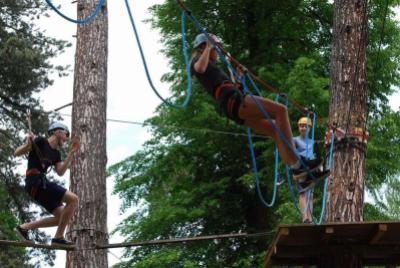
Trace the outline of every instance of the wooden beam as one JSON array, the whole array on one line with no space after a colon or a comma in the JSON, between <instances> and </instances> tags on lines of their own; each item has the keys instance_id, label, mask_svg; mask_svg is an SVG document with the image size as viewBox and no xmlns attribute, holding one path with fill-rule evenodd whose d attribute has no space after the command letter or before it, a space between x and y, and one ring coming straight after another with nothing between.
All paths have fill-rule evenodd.
<instances>
[{"instance_id":1,"label":"wooden beam","mask_svg":"<svg viewBox=\"0 0 400 268\"><path fill-rule=\"evenodd\" d=\"M322 235L321 240L323 244L328 244L330 240L331 239L333 234L335 233L334 228L333 226L328 226L324 228L324 233Z\"/></svg>"},{"instance_id":2,"label":"wooden beam","mask_svg":"<svg viewBox=\"0 0 400 268\"><path fill-rule=\"evenodd\" d=\"M50 249L55 250L75 250L75 246L61 246L57 245L41 244L28 241L14 241L4 240L0 240L0 245L6 246L23 247L42 248Z\"/></svg>"},{"instance_id":3,"label":"wooden beam","mask_svg":"<svg viewBox=\"0 0 400 268\"><path fill-rule=\"evenodd\" d=\"M377 230L376 231L372 236L372 237L369 242L370 245L374 245L378 243L386 232L387 232L388 228L387 224L378 224Z\"/></svg>"},{"instance_id":4,"label":"wooden beam","mask_svg":"<svg viewBox=\"0 0 400 268\"><path fill-rule=\"evenodd\" d=\"M332 245L317 245L305 245L297 246L281 245L277 245L277 253L273 258L281 259L304 258L317 258L321 255L329 255L333 252L342 252L340 251L349 252L347 251L355 252L360 255L366 260L371 259L386 259L391 258L394 256L400 256L400 246L392 245L379 245L351 244L342 245L338 244Z\"/></svg>"},{"instance_id":5,"label":"wooden beam","mask_svg":"<svg viewBox=\"0 0 400 268\"><path fill-rule=\"evenodd\" d=\"M289 228L287 227L279 227L278 233L276 235L273 241L274 241L272 245L271 245L269 249L266 257L265 266L266 268L270 267L271 261L272 256L276 254L277 253L277 249L276 245L277 245L279 241L282 236L288 236L289 234Z\"/></svg>"}]
</instances>

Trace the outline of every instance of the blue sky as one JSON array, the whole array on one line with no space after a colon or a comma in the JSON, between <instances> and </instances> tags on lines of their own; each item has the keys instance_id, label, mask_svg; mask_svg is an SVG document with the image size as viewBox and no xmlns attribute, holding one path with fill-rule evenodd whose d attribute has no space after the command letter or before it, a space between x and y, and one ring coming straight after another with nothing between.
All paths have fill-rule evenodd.
<instances>
[{"instance_id":1,"label":"blue sky","mask_svg":"<svg viewBox=\"0 0 400 268\"><path fill-rule=\"evenodd\" d=\"M136 43L123 0L117 1L108 1L109 21L109 55L108 78L108 105L107 110L108 118L138 122L142 122L153 115L153 111L160 101L149 87ZM146 8L154 4L160 3L164 0L148 0L144 1L130 1L136 24L141 35L143 46L153 80L163 96L168 96L168 86L160 82L161 75L169 71L166 60L160 53L161 45L158 41L158 33L150 28L148 24L142 24L143 19L150 18ZM108 122L107 127L107 143L108 165L113 164L135 153L149 136L147 130L143 126ZM41 100L45 110L52 110L72 101L73 79L73 72L69 76L61 78L53 74L54 84L38 95ZM72 36L76 33L76 25L65 20L52 11L49 18L42 18L39 25L47 34L61 39L68 40L74 44L75 40ZM109 178L107 183L108 191L108 228L110 233L123 218L119 213L120 202L117 197L111 195L113 184L113 179ZM53 64L74 65L75 46L73 45L67 52L53 60ZM63 12L71 17L75 17L75 5L63 0L53 0L54 4L66 3L61 6ZM65 252L57 252L56 267L64 267L65 259ZM393 108L397 110L400 105L400 93L390 99ZM119 260L109 253L109 262L110 266ZM122 238L118 236L112 236L109 242L121 242ZM71 108L61 110L62 114L71 114ZM113 249L112 251L116 256L121 256L121 250ZM66 124L70 125L70 117L64 116ZM55 229L49 229L49 235L54 235ZM69 175L62 177L68 183Z\"/></svg>"}]
</instances>

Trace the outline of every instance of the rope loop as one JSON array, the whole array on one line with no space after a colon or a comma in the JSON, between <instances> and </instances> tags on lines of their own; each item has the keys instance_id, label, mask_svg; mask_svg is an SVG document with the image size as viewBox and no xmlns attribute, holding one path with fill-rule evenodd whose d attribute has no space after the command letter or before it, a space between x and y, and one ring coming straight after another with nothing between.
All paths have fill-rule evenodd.
<instances>
[{"instance_id":1,"label":"rope loop","mask_svg":"<svg viewBox=\"0 0 400 268\"><path fill-rule=\"evenodd\" d=\"M169 106L180 109L185 108L188 104L190 99L191 93L191 81L190 68L189 59L187 51L187 46L185 30L185 12L182 12L181 20L182 42L184 57L185 62L186 66L187 80L187 92L186 97L182 104L175 104L168 101L167 99L163 98L154 85L149 71L144 53L140 40L138 32L136 27L131 9L128 0L125 0L125 2L130 21L132 26L139 50L146 75L148 81L150 86L159 99Z\"/></svg>"},{"instance_id":2,"label":"rope loop","mask_svg":"<svg viewBox=\"0 0 400 268\"><path fill-rule=\"evenodd\" d=\"M89 23L96 18L100 11L103 5L104 0L99 0L97 5L92 13L86 18L81 20L77 19L73 19L69 17L64 14L55 6L54 5L51 0L46 0L46 2L50 7L52 9L59 15L68 21L78 24L87 24Z\"/></svg>"}]
</instances>

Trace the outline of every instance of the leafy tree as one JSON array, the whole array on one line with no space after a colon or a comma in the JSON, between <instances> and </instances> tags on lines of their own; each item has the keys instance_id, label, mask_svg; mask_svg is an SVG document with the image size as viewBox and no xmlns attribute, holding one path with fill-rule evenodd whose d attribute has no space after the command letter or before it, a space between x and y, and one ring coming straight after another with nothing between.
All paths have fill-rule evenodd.
<instances>
[{"instance_id":1,"label":"leafy tree","mask_svg":"<svg viewBox=\"0 0 400 268\"><path fill-rule=\"evenodd\" d=\"M50 63L50 59L62 53L65 47L70 46L66 42L45 36L35 24L36 20L47 13L42 1L34 0L13 1L9 0L0 0L0 126L0 216L0 233L3 239L17 239L12 230L17 224L19 218L25 221L33 218L38 213L28 212L30 201L22 188L21 180L25 177L16 171L19 164L13 156L14 148L26 141L21 135L27 130L26 119L26 110L31 108L34 131L38 134L44 134L48 120L49 114L44 112L35 94L52 84L48 76L51 72L56 72L61 76L66 75L67 68L60 66L54 66ZM7 265L6 267L31 267L27 264L28 260L32 261L33 256L39 257L38 262L34 265L38 266L41 259L51 264L54 258L54 253L43 250L32 250L28 251L20 249L3 248L0 255L0 266ZM35 237L44 239L43 234L37 232Z\"/></svg>"},{"instance_id":2,"label":"leafy tree","mask_svg":"<svg viewBox=\"0 0 400 268\"><path fill-rule=\"evenodd\" d=\"M184 111L172 109L164 104L158 107L156 116L147 120L151 127L152 138L144 144L143 149L124 161L110 168L109 173L117 178L114 192L123 200L122 212L134 206L136 211L124 220L117 229L127 240L158 239L183 236L216 234L242 231L251 232L272 231L279 223L292 223L298 221L298 215L291 201L290 194L286 187L280 186L277 204L269 210L262 206L255 192L253 175L251 169L246 136L242 136L244 129L217 115L214 103L195 82L191 103ZM322 141L325 130L323 123L327 116L332 14L332 6L326 1L252 1L240 0L196 1L184 1L207 30L222 37L224 46L240 61L260 77L288 94L291 99L315 110L320 118L316 138ZM116 265L118 267L260 267L271 235L255 239L236 239L179 245L171 247L148 247L125 251L127 262ZM166 3L152 7L153 14L152 25L160 29L165 47L163 51L168 58L172 71L164 76L163 80L171 83L172 101L182 101L185 85L185 70L182 56L179 31L180 11L174 0ZM389 27L385 29L385 34L391 33L393 37L385 39L384 57L379 57L387 70L383 71L385 77L376 75L370 85L385 80L385 85L378 88L371 87L370 112L370 123L374 124L378 113L383 118L387 116L386 103L381 101L381 92L386 98L391 92L390 87L398 85L397 62L400 56L395 37L400 33L391 12L387 20ZM270 139L255 137L255 148L260 174L263 179L262 190L267 197L271 197L273 172L273 145ZM373 7L369 53L378 55L379 30L382 12L384 5L383 1L375 1ZM188 22L187 39L192 41L199 30ZM295 123L301 113L290 106L291 117ZM209 131L214 130L236 133L231 135ZM371 57L372 64L376 63L378 57ZM371 129L371 143L376 130ZM323 197L316 194L316 204ZM275 97L267 92L263 92L264 96ZM369 164L370 172L374 172L374 166ZM371 206L371 216L377 207ZM381 176L379 186L386 180ZM394 174L399 174L398 168L393 170ZM285 179L282 169L281 179Z\"/></svg>"}]
</instances>

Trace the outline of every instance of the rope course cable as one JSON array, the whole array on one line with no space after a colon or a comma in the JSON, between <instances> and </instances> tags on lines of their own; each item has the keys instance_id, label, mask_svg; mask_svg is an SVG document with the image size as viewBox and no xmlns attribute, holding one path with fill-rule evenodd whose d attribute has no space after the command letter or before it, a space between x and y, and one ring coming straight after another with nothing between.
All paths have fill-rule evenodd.
<instances>
[{"instance_id":1,"label":"rope course cable","mask_svg":"<svg viewBox=\"0 0 400 268\"><path fill-rule=\"evenodd\" d=\"M112 248L131 247L144 246L153 245L176 244L181 243L194 242L210 240L216 240L236 238L244 239L249 238L268 236L272 235L276 232L263 232L261 233L239 233L227 234L217 235L201 236L187 237L170 239L160 240L153 240L134 242L128 242L111 244L103 245L95 245L95 249L108 249Z\"/></svg>"},{"instance_id":2,"label":"rope course cable","mask_svg":"<svg viewBox=\"0 0 400 268\"><path fill-rule=\"evenodd\" d=\"M191 93L191 78L190 73L189 58L187 52L187 46L185 30L185 22L183 18L181 21L182 43L184 58L186 66L187 80L187 92L186 97L182 104L175 104L170 102L166 99L161 96L161 95L155 87L150 74L147 63L141 43L136 25L135 24L133 16L128 0L125 0L126 7L128 14L133 30L135 37L139 50L146 75L148 81L150 86L154 92L159 98L161 100L168 105L172 107L180 109L185 108L188 104L190 99Z\"/></svg>"},{"instance_id":3,"label":"rope course cable","mask_svg":"<svg viewBox=\"0 0 400 268\"><path fill-rule=\"evenodd\" d=\"M68 21L78 24L85 24L89 23L95 19L99 13L103 5L104 0L99 0L93 12L87 17L83 19L73 19L67 16L60 11L52 2L52 0L45 0L48 5L59 15Z\"/></svg>"},{"instance_id":4,"label":"rope course cable","mask_svg":"<svg viewBox=\"0 0 400 268\"><path fill-rule=\"evenodd\" d=\"M0 246L28 247L37 248L42 248L58 250L67 250L71 251L88 250L97 250L114 248L131 247L158 245L175 244L193 242L212 240L233 239L241 239L254 238L268 236L272 236L276 231L269 231L271 232L249 233L236 233L215 235L201 236L186 237L167 239L156 240L138 241L127 242L110 244L95 244L91 247L85 248L78 248L74 246L56 246L45 244L40 244L28 241L18 241L0 240Z\"/></svg>"},{"instance_id":5,"label":"rope course cable","mask_svg":"<svg viewBox=\"0 0 400 268\"><path fill-rule=\"evenodd\" d=\"M184 130L200 132L207 133L212 133L222 135L228 135L236 137L246 137L249 135L246 133L234 132L215 130L214 129L198 128L183 127L174 125L160 124L156 124L141 122L129 121L127 120L113 119L110 118L106 121L110 122L126 124L137 125L145 127L152 127L167 128L171 128ZM253 134L252 137L263 138L268 139L271 137L266 136ZM64 114L62 113L59 115L64 116L71 117L71 115L69 114Z\"/></svg>"}]
</instances>

